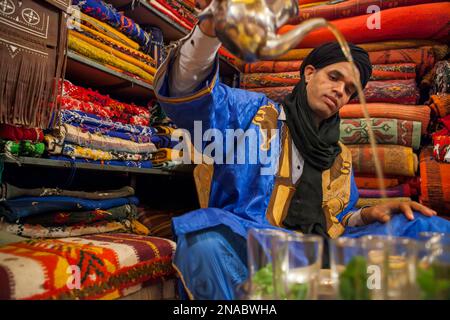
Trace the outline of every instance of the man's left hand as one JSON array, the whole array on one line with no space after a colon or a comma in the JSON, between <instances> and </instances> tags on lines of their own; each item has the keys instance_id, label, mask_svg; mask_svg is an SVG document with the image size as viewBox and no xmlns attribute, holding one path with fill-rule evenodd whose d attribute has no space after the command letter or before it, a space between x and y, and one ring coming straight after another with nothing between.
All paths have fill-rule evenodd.
<instances>
[{"instance_id":1,"label":"man's left hand","mask_svg":"<svg viewBox=\"0 0 450 320\"><path fill-rule=\"evenodd\" d=\"M391 218L391 214L402 213L406 216L409 221L414 219L413 211L418 211L424 215L429 217L437 215L437 212L417 202L413 201L390 201L385 203L378 205L362 209L361 214L362 219L365 224L369 224L378 221L384 223L388 222Z\"/></svg>"}]
</instances>

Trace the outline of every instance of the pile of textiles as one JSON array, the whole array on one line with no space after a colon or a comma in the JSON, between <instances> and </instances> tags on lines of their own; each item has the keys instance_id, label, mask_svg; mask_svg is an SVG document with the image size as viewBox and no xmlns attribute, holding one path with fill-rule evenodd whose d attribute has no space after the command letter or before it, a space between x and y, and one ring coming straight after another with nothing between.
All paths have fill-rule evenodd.
<instances>
[{"instance_id":1,"label":"pile of textiles","mask_svg":"<svg viewBox=\"0 0 450 320\"><path fill-rule=\"evenodd\" d=\"M429 79L425 79L422 83L429 81L427 86L430 90L430 98L428 102L431 110L431 124L429 127L428 133L431 138L431 145L427 148L423 149L420 156L420 174L422 182L421 189L421 202L429 206L445 217L450 218L450 63L447 59L436 63Z\"/></svg>"},{"instance_id":2,"label":"pile of textiles","mask_svg":"<svg viewBox=\"0 0 450 320\"><path fill-rule=\"evenodd\" d=\"M18 156L41 157L45 151L44 136L43 130L39 128L28 128L4 124L0 124L0 153L4 154L7 156Z\"/></svg>"},{"instance_id":3,"label":"pile of textiles","mask_svg":"<svg viewBox=\"0 0 450 320\"><path fill-rule=\"evenodd\" d=\"M193 27L198 21L195 10L195 5L193 1L187 0L147 0L148 3L155 9L171 19L172 21L188 30L192 29Z\"/></svg>"},{"instance_id":4,"label":"pile of textiles","mask_svg":"<svg viewBox=\"0 0 450 320\"><path fill-rule=\"evenodd\" d=\"M173 141L171 135L174 128L167 125L161 125L149 126L150 120L150 111L146 108L130 104L123 103L100 94L95 91L77 86L66 80L63 84L63 95L58 98L62 105L59 117L59 126L44 137L47 151L52 159L76 162L142 168L165 167L176 165L181 163L180 159L182 154L172 153L171 149L180 142Z\"/></svg>"},{"instance_id":5,"label":"pile of textiles","mask_svg":"<svg viewBox=\"0 0 450 320\"><path fill-rule=\"evenodd\" d=\"M436 69L437 63L447 55L449 34L448 13L450 9L450 3L431 0L360 0L328 1L323 2L307 0L300 2L299 16L291 20L279 30L279 34L284 34L306 19L317 17L322 17L328 20L342 32L346 40L360 46L367 51L374 71L364 91L370 116L370 124L373 129L378 146L377 151L385 177L384 181L387 188L387 197L391 199L409 199L418 200L420 189L418 153L430 123L430 107L426 102L428 98L420 86L421 80ZM265 93L268 97L281 103L300 79L299 70L303 60L313 48L330 41L336 41L329 30L321 29L308 34L296 48L272 61L261 61L243 65L244 73L241 77L241 87L253 91ZM376 177L372 151L370 147L366 121L358 98L352 100L340 110L341 124L341 141L349 147L353 156L353 167L357 184L360 191L359 207L383 202ZM378 15L367 14L367 8L372 5L377 5L381 10ZM377 25L377 17L380 17L381 29ZM441 83L445 81L441 75Z\"/></svg>"},{"instance_id":6,"label":"pile of textiles","mask_svg":"<svg viewBox=\"0 0 450 320\"><path fill-rule=\"evenodd\" d=\"M175 272L172 266L172 259L176 246L173 241L156 237L122 233L109 233L57 239L36 239L10 243L0 247L0 300L19 299L35 300L62 299L115 299L129 295L147 287L175 277ZM73 276L79 273L79 277Z\"/></svg>"},{"instance_id":7,"label":"pile of textiles","mask_svg":"<svg viewBox=\"0 0 450 320\"><path fill-rule=\"evenodd\" d=\"M58 238L112 232L129 232L148 236L148 229L137 221L137 210L138 200L134 195L134 189L130 187L124 187L120 189L90 192L71 190L64 190L57 188L37 188L33 189L21 188L5 183L1 184L0 220L0 230L20 236L31 238Z\"/></svg>"},{"instance_id":8,"label":"pile of textiles","mask_svg":"<svg viewBox=\"0 0 450 320\"><path fill-rule=\"evenodd\" d=\"M163 42L161 31L155 28L146 31L132 20L128 18L111 6L100 0L74 0L72 3L74 7L70 21L70 26L68 43L71 50L98 62L106 66L151 84L158 65L162 60Z\"/></svg>"}]
</instances>

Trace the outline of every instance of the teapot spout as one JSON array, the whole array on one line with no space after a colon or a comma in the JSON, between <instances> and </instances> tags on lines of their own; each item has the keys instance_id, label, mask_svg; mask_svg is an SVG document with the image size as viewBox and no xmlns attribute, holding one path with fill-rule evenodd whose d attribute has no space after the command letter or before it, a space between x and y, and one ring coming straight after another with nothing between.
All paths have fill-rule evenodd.
<instances>
[{"instance_id":1,"label":"teapot spout","mask_svg":"<svg viewBox=\"0 0 450 320\"><path fill-rule=\"evenodd\" d=\"M281 35L274 35L271 39L267 39L265 46L259 50L259 58L264 60L267 59L272 59L285 53L289 50L298 45L304 38L307 34L314 30L322 27L326 27L328 24L326 20L322 18L314 18L305 21L300 24L294 29L285 34Z\"/></svg>"}]
</instances>

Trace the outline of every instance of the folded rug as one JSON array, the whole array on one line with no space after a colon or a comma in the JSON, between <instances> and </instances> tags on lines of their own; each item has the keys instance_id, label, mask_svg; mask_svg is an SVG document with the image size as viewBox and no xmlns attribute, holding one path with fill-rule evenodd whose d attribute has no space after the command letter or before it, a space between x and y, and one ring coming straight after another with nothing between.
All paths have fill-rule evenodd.
<instances>
[{"instance_id":1,"label":"folded rug","mask_svg":"<svg viewBox=\"0 0 450 320\"><path fill-rule=\"evenodd\" d=\"M270 99L276 102L281 103L282 103L287 95L291 93L294 88L294 86L288 86L284 87L270 87L264 88L264 87L248 89L248 91L259 92L264 94Z\"/></svg>"},{"instance_id":2,"label":"folded rug","mask_svg":"<svg viewBox=\"0 0 450 320\"><path fill-rule=\"evenodd\" d=\"M136 168L140 168L149 169L153 167L151 160L139 161L125 161L111 160L107 161L101 160L93 160L80 158L74 159L70 157L64 156L50 156L50 159L63 161L67 161L73 163L84 163L93 164L101 166L118 166Z\"/></svg>"},{"instance_id":3,"label":"folded rug","mask_svg":"<svg viewBox=\"0 0 450 320\"><path fill-rule=\"evenodd\" d=\"M331 21L331 24L335 26L343 34L347 41L357 44L371 42L395 40L412 39L438 40L445 42L449 40L450 25L448 23L448 12L450 12L450 3L446 2L438 2L440 3L422 4L413 6L394 8L380 11L379 16L380 24L388 27L375 28L373 14L364 15ZM316 47L324 43L331 41L336 41L334 36L327 28L322 28L307 35L299 44L297 48L307 48ZM296 25L285 25L280 28L278 32L284 34L294 29ZM424 23L424 21L432 21L432 23ZM370 30L368 26L374 27Z\"/></svg>"},{"instance_id":4,"label":"folded rug","mask_svg":"<svg viewBox=\"0 0 450 320\"><path fill-rule=\"evenodd\" d=\"M396 197L394 198L359 198L358 203L357 201L356 207L359 208L367 206L374 206L386 203L387 202L396 201L407 202L411 201L411 198L407 197Z\"/></svg>"},{"instance_id":5,"label":"folded rug","mask_svg":"<svg viewBox=\"0 0 450 320\"><path fill-rule=\"evenodd\" d=\"M0 138L6 140L18 141L27 140L34 143L41 142L44 140L43 130L39 128L28 128L10 125L8 124L0 124Z\"/></svg>"},{"instance_id":6,"label":"folded rug","mask_svg":"<svg viewBox=\"0 0 450 320\"><path fill-rule=\"evenodd\" d=\"M20 236L30 238L62 238L94 234L99 234L113 232L127 232L144 235L149 235L148 229L136 220L123 219L118 221L101 221L86 225L67 226L45 227L40 225L20 224L13 224L0 221L0 230L1 230Z\"/></svg>"},{"instance_id":7,"label":"folded rug","mask_svg":"<svg viewBox=\"0 0 450 320\"><path fill-rule=\"evenodd\" d=\"M373 103L368 103L367 107L370 117L377 118L384 118L405 120L421 122L422 124L421 128L422 134L426 133L430 119L430 109L428 106L420 105L403 105L395 104ZM349 104L342 107L339 112L340 118L364 118L362 106L358 104Z\"/></svg>"},{"instance_id":8,"label":"folded rug","mask_svg":"<svg viewBox=\"0 0 450 320\"><path fill-rule=\"evenodd\" d=\"M118 70L130 73L151 84L153 81L153 75L136 66L113 55L105 51L98 48L98 47L84 41L78 37L74 36L74 33L70 33L68 40L69 48L74 51L80 54L93 60L97 61L106 66L110 66L114 67Z\"/></svg>"},{"instance_id":9,"label":"folded rug","mask_svg":"<svg viewBox=\"0 0 450 320\"><path fill-rule=\"evenodd\" d=\"M9 155L17 156L32 157L41 157L45 150L45 144L40 142L38 143L33 143L29 141L20 141L18 142L0 139L0 153L5 153Z\"/></svg>"},{"instance_id":10,"label":"folded rug","mask_svg":"<svg viewBox=\"0 0 450 320\"><path fill-rule=\"evenodd\" d=\"M299 72L302 61L300 60L294 60L292 61L260 61L252 63L246 63L244 66L244 73L275 73L295 71Z\"/></svg>"},{"instance_id":11,"label":"folded rug","mask_svg":"<svg viewBox=\"0 0 450 320\"><path fill-rule=\"evenodd\" d=\"M298 24L305 20L318 17L324 18L329 21L362 15L366 15L368 7L375 4L380 10L386 10L395 7L402 7L435 2L439 2L439 0L347 0L336 3L335 1L328 1L322 4L306 8L300 7L300 11L298 16L289 20L288 24ZM301 0L299 4L303 4Z\"/></svg>"},{"instance_id":12,"label":"folded rug","mask_svg":"<svg viewBox=\"0 0 450 320\"><path fill-rule=\"evenodd\" d=\"M450 164L437 162L432 155L432 147L422 149L420 156L420 166L421 188L421 193L420 202L433 209L442 215L450 216Z\"/></svg>"},{"instance_id":13,"label":"folded rug","mask_svg":"<svg viewBox=\"0 0 450 320\"><path fill-rule=\"evenodd\" d=\"M439 42L430 40L398 40L396 41L383 41L371 43L366 43L358 44L358 46L369 52L369 56L372 63L374 63L372 60L372 53L378 52L379 56L382 52L396 50L418 49L422 47L428 47L430 48L435 46L441 48L445 48L446 46ZM277 61L303 60L314 48L305 48L303 49L291 49L286 53L278 57L277 56ZM401 61L383 62L376 62L381 64L386 63L408 62L412 62L414 61L400 60ZM446 54L446 49L444 50L440 49L439 52L443 51L442 52L443 56L441 54L440 59L442 59ZM385 55L385 57L389 57L389 55Z\"/></svg>"},{"instance_id":14,"label":"folded rug","mask_svg":"<svg viewBox=\"0 0 450 320\"><path fill-rule=\"evenodd\" d=\"M77 226L88 226L96 222L103 221L120 221L125 219L134 220L137 218L137 207L134 205L127 205L112 208L105 210L99 209L87 211L62 211L51 213L46 213L32 216L21 219L20 223L31 225L40 225L45 227L66 226L76 225Z\"/></svg>"},{"instance_id":15,"label":"folded rug","mask_svg":"<svg viewBox=\"0 0 450 320\"><path fill-rule=\"evenodd\" d=\"M158 1L156 0L147 0L148 3L159 12L166 16L179 25L183 27L188 30L192 29L192 23L191 23L185 19L182 19L178 14L177 16L176 11L171 8L170 9L166 7Z\"/></svg>"},{"instance_id":16,"label":"folded rug","mask_svg":"<svg viewBox=\"0 0 450 320\"><path fill-rule=\"evenodd\" d=\"M140 44L142 52L149 53L151 49L151 39L150 35L131 19L119 12L112 6L100 0L73 0L71 5L78 6L83 13L102 21L113 27Z\"/></svg>"},{"instance_id":17,"label":"folded rug","mask_svg":"<svg viewBox=\"0 0 450 320\"><path fill-rule=\"evenodd\" d=\"M57 138L51 135L46 135L45 139L48 146L48 150L49 154L56 155L64 155L73 158L81 158L93 160L104 160L109 161L113 160L126 161L145 161L150 159L151 155L150 153L132 153L120 151L105 151L98 149L91 148L69 143L65 143L63 139Z\"/></svg>"},{"instance_id":18,"label":"folded rug","mask_svg":"<svg viewBox=\"0 0 450 320\"><path fill-rule=\"evenodd\" d=\"M90 37L99 42L105 45L110 46L116 50L120 51L124 54L129 55L138 60L146 63L151 66L155 67L156 63L154 59L150 56L129 46L126 44L107 35L92 28L89 22L95 18L91 18L87 21L83 21L80 14L81 22L75 21L70 21L72 29L76 29L76 31L83 34L88 37ZM85 17L87 15L82 15Z\"/></svg>"},{"instance_id":19,"label":"folded rug","mask_svg":"<svg viewBox=\"0 0 450 320\"><path fill-rule=\"evenodd\" d=\"M84 131L81 128L64 123L60 127L59 131L61 136L64 137L63 141L94 149L99 149L105 151L135 153L148 153L155 152L157 149L155 145L151 142L143 143L138 143L128 140L102 135L99 133L92 133Z\"/></svg>"},{"instance_id":20,"label":"folded rug","mask_svg":"<svg viewBox=\"0 0 450 320\"><path fill-rule=\"evenodd\" d=\"M395 175L413 177L417 171L418 163L417 155L413 152L412 148L394 145L378 145L376 150L380 162L383 173L387 175ZM352 154L352 163L355 174L376 174L373 153L370 145L347 145Z\"/></svg>"},{"instance_id":21,"label":"folded rug","mask_svg":"<svg viewBox=\"0 0 450 320\"><path fill-rule=\"evenodd\" d=\"M365 189L378 189L379 187L378 178L374 177L369 177L355 176L355 182L358 188ZM389 188L394 187L399 185L400 183L399 179L395 178L384 178L383 180L385 188Z\"/></svg>"},{"instance_id":22,"label":"folded rug","mask_svg":"<svg viewBox=\"0 0 450 320\"><path fill-rule=\"evenodd\" d=\"M34 215L51 212L66 211L85 211L98 209L102 209L104 210L128 204L132 204L137 205L139 202L136 197L126 197L111 199L94 200L63 196L44 196L42 197L24 197L1 202L0 207L0 215L3 215L10 222L18 221L18 219Z\"/></svg>"},{"instance_id":23,"label":"folded rug","mask_svg":"<svg viewBox=\"0 0 450 320\"><path fill-rule=\"evenodd\" d=\"M412 63L399 63L397 64L377 64L372 66L372 75L370 80L399 80L416 79L416 64Z\"/></svg>"},{"instance_id":24,"label":"folded rug","mask_svg":"<svg viewBox=\"0 0 450 320\"><path fill-rule=\"evenodd\" d=\"M399 197L411 197L413 194L409 185L410 184L402 184L397 186L389 188L386 189L386 196L390 198ZM382 198L382 194L380 190L374 189L358 189L359 194L360 198Z\"/></svg>"},{"instance_id":25,"label":"folded rug","mask_svg":"<svg viewBox=\"0 0 450 320\"><path fill-rule=\"evenodd\" d=\"M64 123L68 123L75 126L79 126L88 125L88 126L103 130L110 130L125 133L127 133L144 136L150 136L156 132L154 128L146 126L134 125L129 124L125 124L107 119L103 119L95 115L73 110L61 110L61 121Z\"/></svg>"},{"instance_id":26,"label":"folded rug","mask_svg":"<svg viewBox=\"0 0 450 320\"><path fill-rule=\"evenodd\" d=\"M430 98L429 106L434 115L438 118L442 118L450 114L450 94L446 93L442 93L435 95L431 95Z\"/></svg>"},{"instance_id":27,"label":"folded rug","mask_svg":"<svg viewBox=\"0 0 450 320\"><path fill-rule=\"evenodd\" d=\"M241 74L240 87L245 89L246 88L272 87L295 86L300 79L300 74L298 70L293 72L273 73L247 73Z\"/></svg>"},{"instance_id":28,"label":"folded rug","mask_svg":"<svg viewBox=\"0 0 450 320\"><path fill-rule=\"evenodd\" d=\"M410 147L417 150L420 146L421 134L421 122L404 120L381 118L370 118L370 124L374 133L377 144L387 144L400 145ZM341 119L340 128L340 140L345 144L370 144L367 123L365 119Z\"/></svg>"},{"instance_id":29,"label":"folded rug","mask_svg":"<svg viewBox=\"0 0 450 320\"><path fill-rule=\"evenodd\" d=\"M174 149L162 148L156 152L151 154L151 160L154 165L156 165L160 164L164 162L182 160L182 151Z\"/></svg>"},{"instance_id":30,"label":"folded rug","mask_svg":"<svg viewBox=\"0 0 450 320\"><path fill-rule=\"evenodd\" d=\"M134 194L134 190L132 187L126 186L122 188L114 190L91 191L87 191L67 190L56 188L22 188L6 183L2 183L0 186L0 194L2 200L7 200L16 198L21 197L32 197L55 196L65 196L88 199L94 200L109 199L133 196Z\"/></svg>"},{"instance_id":31,"label":"folded rug","mask_svg":"<svg viewBox=\"0 0 450 320\"><path fill-rule=\"evenodd\" d=\"M31 240L24 242L10 244L0 248L0 289L0 299L41 299L45 300L56 299L113 299L135 292L138 285L148 281L161 281L167 277L173 276L175 271L172 265L172 257L175 251L176 244L172 241L161 238L120 233L109 233L61 239ZM79 288L75 290L75 282L71 273L67 272L69 266L78 266L80 274ZM19 281L26 275L27 281Z\"/></svg>"},{"instance_id":32,"label":"folded rug","mask_svg":"<svg viewBox=\"0 0 450 320\"><path fill-rule=\"evenodd\" d=\"M364 89L364 93L367 103L371 103L375 102L380 103L385 103L408 104L413 105L417 104L419 97L419 90L414 79L410 79L408 80L396 80L374 81L369 81ZM348 103L359 103L359 97L354 98Z\"/></svg>"}]
</instances>

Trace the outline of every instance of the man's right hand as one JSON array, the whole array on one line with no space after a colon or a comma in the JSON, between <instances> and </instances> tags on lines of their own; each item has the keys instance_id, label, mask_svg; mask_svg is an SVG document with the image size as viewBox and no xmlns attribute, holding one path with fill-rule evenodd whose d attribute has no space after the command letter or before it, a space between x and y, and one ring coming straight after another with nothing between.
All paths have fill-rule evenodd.
<instances>
[{"instance_id":1,"label":"man's right hand","mask_svg":"<svg viewBox=\"0 0 450 320\"><path fill-rule=\"evenodd\" d=\"M214 19L211 17L204 19L199 23L199 27L202 32L208 36L212 37L216 37ZM211 0L196 0L195 5L197 9L203 10L213 1Z\"/></svg>"}]
</instances>

